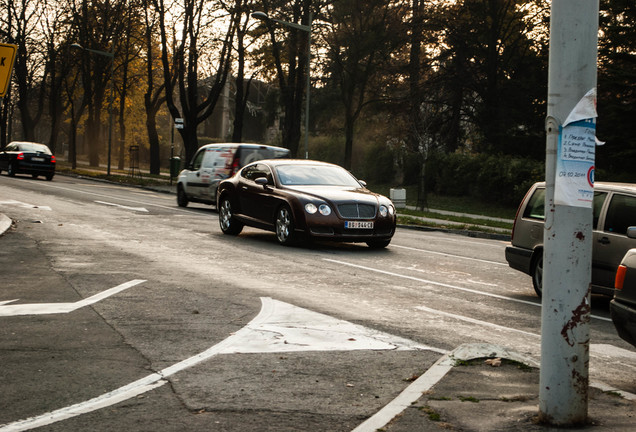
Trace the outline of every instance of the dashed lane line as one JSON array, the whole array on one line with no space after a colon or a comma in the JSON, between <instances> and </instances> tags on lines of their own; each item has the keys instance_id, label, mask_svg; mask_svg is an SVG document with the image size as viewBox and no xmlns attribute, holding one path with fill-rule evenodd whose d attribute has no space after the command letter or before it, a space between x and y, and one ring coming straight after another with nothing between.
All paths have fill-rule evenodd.
<instances>
[{"instance_id":1,"label":"dashed lane line","mask_svg":"<svg viewBox=\"0 0 636 432\"><path fill-rule=\"evenodd\" d=\"M537 307L541 307L541 304L536 302L528 301L506 296L453 285L441 282L429 280L417 277L402 274L388 271L338 260L323 258L324 261L330 262L341 265L368 271L373 273L377 273L387 275L393 277L411 280L427 284L434 285L479 295L490 297L513 302L530 305ZM592 318L604 321L611 322L611 318L608 318L595 315L591 315Z\"/></svg>"}]
</instances>

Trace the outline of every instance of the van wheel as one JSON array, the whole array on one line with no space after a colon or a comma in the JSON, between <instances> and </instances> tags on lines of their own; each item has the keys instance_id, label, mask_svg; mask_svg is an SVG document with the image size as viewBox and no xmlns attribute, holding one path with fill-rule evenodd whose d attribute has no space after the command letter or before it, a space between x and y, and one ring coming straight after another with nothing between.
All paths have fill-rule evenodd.
<instances>
[{"instance_id":1,"label":"van wheel","mask_svg":"<svg viewBox=\"0 0 636 432\"><path fill-rule=\"evenodd\" d=\"M177 202L178 206L183 207L187 207L189 201L185 192L182 185L180 183L177 187Z\"/></svg>"},{"instance_id":2,"label":"van wheel","mask_svg":"<svg viewBox=\"0 0 636 432\"><path fill-rule=\"evenodd\" d=\"M233 213L232 206L230 200L226 197L222 197L220 201L218 211L220 228L224 234L233 235L238 235L242 230L244 225L238 221L234 218Z\"/></svg>"},{"instance_id":3,"label":"van wheel","mask_svg":"<svg viewBox=\"0 0 636 432\"><path fill-rule=\"evenodd\" d=\"M293 216L290 209L287 205L283 205L278 209L275 222L276 235L280 244L285 245L291 245L296 243L296 237Z\"/></svg>"},{"instance_id":4,"label":"van wheel","mask_svg":"<svg viewBox=\"0 0 636 432\"><path fill-rule=\"evenodd\" d=\"M542 296L543 268L543 252L541 251L539 256L535 259L533 264L531 273L533 285L534 289L540 299Z\"/></svg>"}]
</instances>

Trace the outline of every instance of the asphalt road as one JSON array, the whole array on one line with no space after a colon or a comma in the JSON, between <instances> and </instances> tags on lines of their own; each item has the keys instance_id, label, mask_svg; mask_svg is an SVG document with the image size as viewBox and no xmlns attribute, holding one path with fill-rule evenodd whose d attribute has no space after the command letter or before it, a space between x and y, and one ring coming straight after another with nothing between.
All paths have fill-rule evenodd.
<instances>
[{"instance_id":1,"label":"asphalt road","mask_svg":"<svg viewBox=\"0 0 636 432\"><path fill-rule=\"evenodd\" d=\"M57 176L53 182L1 175L0 180L0 211L16 221L13 228L0 238L0 431L23 430L45 424L42 430L228 430L317 430L350 431L388 403L415 377L426 371L443 354L468 341L501 344L539 360L540 348L540 307L529 278L508 268L504 259L505 242L465 237L453 234L400 229L387 250L371 250L363 244L316 244L309 247L281 247L272 233L247 229L238 238L221 234L215 211L206 206L176 207L175 196L98 182ZM636 394L636 350L617 336L609 317L607 299L594 296L591 329L590 379Z\"/></svg>"}]
</instances>

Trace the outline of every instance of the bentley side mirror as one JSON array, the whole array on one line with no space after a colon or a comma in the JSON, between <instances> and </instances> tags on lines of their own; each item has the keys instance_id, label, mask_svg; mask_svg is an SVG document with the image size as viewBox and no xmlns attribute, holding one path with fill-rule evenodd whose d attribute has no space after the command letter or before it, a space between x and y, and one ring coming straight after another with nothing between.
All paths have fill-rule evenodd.
<instances>
[{"instance_id":1,"label":"bentley side mirror","mask_svg":"<svg viewBox=\"0 0 636 432\"><path fill-rule=\"evenodd\" d=\"M268 179L265 177L259 177L254 180L256 184L263 186L267 186L268 182Z\"/></svg>"}]
</instances>

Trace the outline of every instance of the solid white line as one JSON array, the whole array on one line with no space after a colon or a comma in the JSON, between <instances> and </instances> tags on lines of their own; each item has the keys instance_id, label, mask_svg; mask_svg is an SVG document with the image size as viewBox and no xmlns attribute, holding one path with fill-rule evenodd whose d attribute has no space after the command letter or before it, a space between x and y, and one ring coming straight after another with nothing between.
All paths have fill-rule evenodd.
<instances>
[{"instance_id":1,"label":"solid white line","mask_svg":"<svg viewBox=\"0 0 636 432\"><path fill-rule=\"evenodd\" d=\"M148 212L147 208L141 207L135 207L125 206L118 204L102 201L95 200L94 202L100 204L116 207L129 210L144 212Z\"/></svg>"},{"instance_id":2,"label":"solid white line","mask_svg":"<svg viewBox=\"0 0 636 432\"><path fill-rule=\"evenodd\" d=\"M47 184L43 185L50 188L51 188L73 192L105 198L139 204L177 211L183 211L187 212L191 214L196 213L195 211L182 208L175 206L166 206L158 204L151 203L119 197L112 196L98 193L81 190L65 187Z\"/></svg>"},{"instance_id":3,"label":"solid white line","mask_svg":"<svg viewBox=\"0 0 636 432\"><path fill-rule=\"evenodd\" d=\"M37 416L0 426L0 432L18 432L40 427L107 407L152 390L166 383L164 379L180 371L213 357L232 343L233 335L203 352L136 381L95 398ZM243 330L242 328L237 334Z\"/></svg>"},{"instance_id":4,"label":"solid white line","mask_svg":"<svg viewBox=\"0 0 636 432\"><path fill-rule=\"evenodd\" d=\"M104 394L92 399L47 413L11 423L0 427L0 431L5 432L20 432L44 426L74 417L106 407L134 397L161 386L168 383L157 374L153 374L111 392Z\"/></svg>"},{"instance_id":5,"label":"solid white line","mask_svg":"<svg viewBox=\"0 0 636 432\"><path fill-rule=\"evenodd\" d=\"M354 429L352 432L374 432L382 428L398 415L419 399L423 393L429 390L447 374L453 367L455 362L451 357L453 353L449 353L440 358L435 364L404 390L394 399L371 417Z\"/></svg>"},{"instance_id":6,"label":"solid white line","mask_svg":"<svg viewBox=\"0 0 636 432\"><path fill-rule=\"evenodd\" d=\"M467 317L429 308L425 306L415 306L415 309L436 314L450 317L459 320L492 328L499 330L517 332L528 336L539 337L540 339L541 335L539 334L533 333L520 330L495 324L490 322L478 320L473 318Z\"/></svg>"},{"instance_id":7,"label":"solid white line","mask_svg":"<svg viewBox=\"0 0 636 432\"><path fill-rule=\"evenodd\" d=\"M343 261L326 258L323 258L324 261L369 271L370 272L378 273L394 277L412 280L418 282L435 285L443 287L471 293L524 304L541 307L541 303L527 301L505 296L457 286L435 281L420 278L402 274L392 272L355 264ZM611 322L611 318L607 318L590 314L591 317L599 320Z\"/></svg>"},{"instance_id":8,"label":"solid white line","mask_svg":"<svg viewBox=\"0 0 636 432\"><path fill-rule=\"evenodd\" d=\"M447 253L433 251L429 250L410 247L391 244L391 248L400 248L420 252L437 255L450 257L455 258L460 258L466 260L470 260L484 263L489 264L504 266L508 266L508 264L506 263L499 262L481 259L469 257Z\"/></svg>"}]
</instances>

